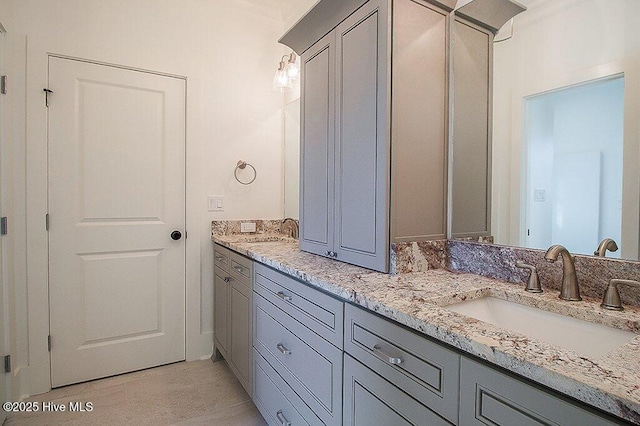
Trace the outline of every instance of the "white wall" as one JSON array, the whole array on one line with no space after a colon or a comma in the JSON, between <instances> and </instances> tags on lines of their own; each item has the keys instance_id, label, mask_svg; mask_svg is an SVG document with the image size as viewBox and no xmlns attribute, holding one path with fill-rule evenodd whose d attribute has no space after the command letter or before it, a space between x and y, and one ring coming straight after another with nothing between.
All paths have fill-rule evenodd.
<instances>
[{"instance_id":1,"label":"white wall","mask_svg":"<svg viewBox=\"0 0 640 426\"><path fill-rule=\"evenodd\" d=\"M210 355L212 348L212 245L210 239L210 220L216 219L282 218L282 117L283 95L271 90L272 79L280 56L288 51L276 41L284 33L283 13L257 0L135 0L0 0L0 20L7 29L11 47L10 76L12 84L10 154L14 233L13 245L15 280L12 299L15 334L13 363L23 374L21 392L27 394L46 391L49 385L46 337L48 326L46 272L46 236L42 223L46 207L46 113L41 92L47 84L47 52L183 76L187 78L187 239L187 358L196 359ZM232 171L240 158L256 166L258 178L252 186L243 186L235 182ZM224 195L225 212L213 213L207 211L207 195Z\"/></svg>"},{"instance_id":2,"label":"white wall","mask_svg":"<svg viewBox=\"0 0 640 426\"><path fill-rule=\"evenodd\" d=\"M515 17L513 39L494 45L493 195L492 230L497 242L503 244L522 245L525 229L520 210L525 203L520 189L523 178L522 161L522 137L523 97L621 73L625 73L624 162L624 178L623 198L633 207L625 210L623 218L623 234L638 235L640 179L637 172L640 164L640 3L636 0L540 0L531 4L529 10ZM622 255L627 258L638 257L638 241L627 245L623 240Z\"/></svg>"}]
</instances>

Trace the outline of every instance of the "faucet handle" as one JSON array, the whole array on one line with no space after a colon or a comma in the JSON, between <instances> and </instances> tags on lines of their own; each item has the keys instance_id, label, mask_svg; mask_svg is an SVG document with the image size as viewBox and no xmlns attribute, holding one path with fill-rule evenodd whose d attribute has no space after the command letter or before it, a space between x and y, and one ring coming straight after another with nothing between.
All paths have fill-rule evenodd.
<instances>
[{"instance_id":1,"label":"faucet handle","mask_svg":"<svg viewBox=\"0 0 640 426\"><path fill-rule=\"evenodd\" d=\"M605 291L602 302L600 306L605 309L614 310L620 311L624 309L621 303L620 295L618 289L618 285L621 284L633 286L640 287L640 282L634 280L616 279L611 279Z\"/></svg>"},{"instance_id":2,"label":"faucet handle","mask_svg":"<svg viewBox=\"0 0 640 426\"><path fill-rule=\"evenodd\" d=\"M542 291L540 282L536 267L531 265L526 264L522 262L517 262L515 266L519 268L527 269L530 271L530 275L526 285L525 290L526 291L534 293L541 293Z\"/></svg>"}]
</instances>

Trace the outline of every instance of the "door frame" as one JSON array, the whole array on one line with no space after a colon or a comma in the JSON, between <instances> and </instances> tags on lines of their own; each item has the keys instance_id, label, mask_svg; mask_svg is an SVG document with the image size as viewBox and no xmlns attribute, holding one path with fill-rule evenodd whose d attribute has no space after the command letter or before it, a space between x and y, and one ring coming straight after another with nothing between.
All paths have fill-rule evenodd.
<instances>
[{"instance_id":1,"label":"door frame","mask_svg":"<svg viewBox=\"0 0 640 426\"><path fill-rule=\"evenodd\" d=\"M49 321L50 317L48 295L49 290L48 273L48 233L45 228L45 217L48 211L48 134L48 112L45 106L43 88L48 87L48 63L51 56L100 64L184 79L185 83L185 100L189 91L187 76L122 65L114 61L100 61L92 58L93 53L81 50L74 55L55 53L46 47L47 40L28 38L26 49L26 115L25 136L26 142L24 166L27 178L24 187L26 202L26 239L25 251L26 263L28 335L28 361L23 361L27 376L21 394L30 395L48 392L51 388L50 355L48 349ZM200 235L196 224L199 217L188 182L197 176L190 176L186 165L198 156L189 151L187 103L185 103L185 231L192 230L186 242L185 325L185 349L187 361L208 357L212 353L207 342L210 335L200 334L200 309L186 309L190 306L200 307Z\"/></svg>"},{"instance_id":2,"label":"door frame","mask_svg":"<svg viewBox=\"0 0 640 426\"><path fill-rule=\"evenodd\" d=\"M6 270L5 265L6 239L3 235L0 240L0 321L2 325L0 328L0 357L11 354L9 319L9 292L5 278ZM5 156L6 141L4 135L7 120L5 96L0 95L0 123L2 123L0 134L0 160L1 170L6 170L7 162ZM0 22L0 75L5 75L5 58L7 50L6 42L6 30ZM7 400L11 400L12 392L12 382L10 374L0 371L2 378L0 381L0 386L4 388L2 393ZM4 172L0 174L0 216L4 216L6 211L6 206L5 197L7 193ZM4 411L0 413L0 424L3 422L7 415Z\"/></svg>"}]
</instances>

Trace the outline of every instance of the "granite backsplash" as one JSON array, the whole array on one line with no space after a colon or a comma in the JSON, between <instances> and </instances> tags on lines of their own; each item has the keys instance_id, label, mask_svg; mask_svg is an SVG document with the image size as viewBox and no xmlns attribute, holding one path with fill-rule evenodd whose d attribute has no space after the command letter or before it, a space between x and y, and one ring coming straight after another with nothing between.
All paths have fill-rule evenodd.
<instances>
[{"instance_id":1,"label":"granite backsplash","mask_svg":"<svg viewBox=\"0 0 640 426\"><path fill-rule=\"evenodd\" d=\"M536 249L452 240L447 241L447 269L451 271L466 272L515 283L526 283L529 275L528 271L514 266L519 261L536 267L539 275L543 290L559 291L562 280L562 260L550 263L544 259L545 251ZM635 280L640 281L640 262L575 254L574 259L581 295L592 298L601 299L610 279L614 278ZM621 285L619 289L623 306L631 306L640 307L640 288Z\"/></svg>"},{"instance_id":2,"label":"granite backsplash","mask_svg":"<svg viewBox=\"0 0 640 426\"><path fill-rule=\"evenodd\" d=\"M436 269L444 269L454 272L467 272L518 284L525 284L529 275L528 271L514 266L518 261L537 267L543 290L559 291L562 280L562 260L551 263L544 260L545 251L541 250L491 244L491 237L483 237L478 243L478 239L452 240L444 240L392 243L390 253L390 275L419 272ZM640 262L583 255L573 255L582 296L597 299L601 299L610 279L615 278L627 279L640 281ZM240 234L240 223L249 221L256 223L256 232L249 234L280 234L281 220L231 220L229 221L212 221L212 234L221 235L229 235ZM640 288L621 285L619 289L623 306L631 306L640 307Z\"/></svg>"}]
</instances>

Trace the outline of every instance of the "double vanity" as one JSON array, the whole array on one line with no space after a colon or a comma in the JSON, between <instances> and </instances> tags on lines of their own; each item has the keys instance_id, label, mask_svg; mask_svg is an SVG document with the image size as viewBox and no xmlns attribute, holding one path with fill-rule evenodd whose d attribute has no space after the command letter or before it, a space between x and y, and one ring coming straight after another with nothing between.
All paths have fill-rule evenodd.
<instances>
[{"instance_id":1,"label":"double vanity","mask_svg":"<svg viewBox=\"0 0 640 426\"><path fill-rule=\"evenodd\" d=\"M241 223L212 223L212 236L215 243L215 361L224 357L270 425L591 425L640 424L640 313L636 307L619 311L601 308L595 296L611 278L611 295L603 304L610 308L620 307L615 283L628 284L640 278L636 265L625 272L609 265L599 273L584 273L600 260L575 260L562 246L552 246L544 256L538 251L512 253L504 246L476 250L456 239L491 240L491 188L492 56L496 30L525 8L509 0L321 0L280 40L301 56L300 141L300 241L278 233L281 221L261 221L256 233L240 235ZM640 307L636 293L632 300L623 292L624 303ZM532 278L526 288L522 285L525 269L531 270ZM562 263L563 277L556 277Z\"/></svg>"},{"instance_id":2,"label":"double vanity","mask_svg":"<svg viewBox=\"0 0 640 426\"><path fill-rule=\"evenodd\" d=\"M216 262L216 353L225 357L269 424L394 424L603 425L640 423L640 314L635 307L619 311L603 310L592 297L575 303L559 300L557 291L545 289L544 293L527 293L521 285L470 274L438 269L421 272L387 275L300 251L296 240L275 234L214 234ZM249 284L236 282L241 268L252 271ZM230 308L218 311L219 294L224 294ZM223 324L231 332L221 332L218 324ZM232 289L242 284L242 291Z\"/></svg>"}]
</instances>

